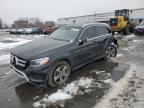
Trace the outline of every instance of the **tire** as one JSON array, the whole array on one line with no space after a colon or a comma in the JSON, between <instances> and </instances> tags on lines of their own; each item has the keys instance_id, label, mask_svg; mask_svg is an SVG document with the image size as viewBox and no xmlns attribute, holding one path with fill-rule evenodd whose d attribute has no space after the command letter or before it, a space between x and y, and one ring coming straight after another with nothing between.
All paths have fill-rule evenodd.
<instances>
[{"instance_id":1,"label":"tire","mask_svg":"<svg viewBox=\"0 0 144 108\"><path fill-rule=\"evenodd\" d=\"M138 35L137 36L139 35L137 31L134 31L134 35Z\"/></svg>"},{"instance_id":2,"label":"tire","mask_svg":"<svg viewBox=\"0 0 144 108\"><path fill-rule=\"evenodd\" d=\"M123 30L123 34L126 35L130 34L130 27L128 23L127 25Z\"/></svg>"},{"instance_id":3,"label":"tire","mask_svg":"<svg viewBox=\"0 0 144 108\"><path fill-rule=\"evenodd\" d=\"M53 87L59 86L64 84L69 78L71 72L71 68L68 62L64 61L59 61L61 62L57 62L52 68L48 74L48 85L52 86Z\"/></svg>"},{"instance_id":4,"label":"tire","mask_svg":"<svg viewBox=\"0 0 144 108\"><path fill-rule=\"evenodd\" d=\"M118 31L119 35L122 31Z\"/></svg>"},{"instance_id":5,"label":"tire","mask_svg":"<svg viewBox=\"0 0 144 108\"><path fill-rule=\"evenodd\" d=\"M106 57L104 58L108 59L113 58L117 56L117 46L115 45L111 45L107 47L105 51Z\"/></svg>"},{"instance_id":6,"label":"tire","mask_svg":"<svg viewBox=\"0 0 144 108\"><path fill-rule=\"evenodd\" d=\"M112 33L113 37L115 34L114 30Z\"/></svg>"},{"instance_id":7,"label":"tire","mask_svg":"<svg viewBox=\"0 0 144 108\"><path fill-rule=\"evenodd\" d=\"M132 26L130 29L130 33L134 33L134 28Z\"/></svg>"}]
</instances>

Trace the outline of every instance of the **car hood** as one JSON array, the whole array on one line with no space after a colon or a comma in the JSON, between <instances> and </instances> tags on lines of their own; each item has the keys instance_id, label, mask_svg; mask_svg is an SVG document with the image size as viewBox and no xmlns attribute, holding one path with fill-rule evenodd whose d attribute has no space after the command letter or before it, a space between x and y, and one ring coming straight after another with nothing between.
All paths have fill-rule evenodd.
<instances>
[{"instance_id":1,"label":"car hood","mask_svg":"<svg viewBox=\"0 0 144 108\"><path fill-rule=\"evenodd\" d=\"M10 52L15 55L16 55L16 56L27 60L31 59L35 59L35 58L44 56L48 56L49 51L51 54L53 49L54 50L58 48L66 45L70 43L70 42L65 41L55 40L47 38L43 38L45 39L38 39L24 44L16 47Z\"/></svg>"}]
</instances>

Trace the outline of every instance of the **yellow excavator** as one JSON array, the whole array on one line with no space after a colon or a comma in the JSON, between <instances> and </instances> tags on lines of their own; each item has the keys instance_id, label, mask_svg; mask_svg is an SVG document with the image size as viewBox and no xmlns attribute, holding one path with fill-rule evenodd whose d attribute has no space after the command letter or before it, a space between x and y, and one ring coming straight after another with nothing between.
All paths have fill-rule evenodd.
<instances>
[{"instance_id":1,"label":"yellow excavator","mask_svg":"<svg viewBox=\"0 0 144 108\"><path fill-rule=\"evenodd\" d=\"M132 23L133 19L131 18L132 10L127 9L123 9L121 10L115 10L115 17L114 18L110 18L110 24L113 34L116 32L121 33L125 34L123 35L128 35L129 33L133 33L134 31L134 29L136 25L133 21Z\"/></svg>"}]
</instances>

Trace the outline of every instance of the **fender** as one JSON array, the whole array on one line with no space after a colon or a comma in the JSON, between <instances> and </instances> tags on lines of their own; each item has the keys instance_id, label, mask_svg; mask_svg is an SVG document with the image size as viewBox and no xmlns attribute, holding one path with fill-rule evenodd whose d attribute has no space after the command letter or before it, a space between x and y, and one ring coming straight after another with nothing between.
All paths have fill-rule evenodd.
<instances>
[{"instance_id":1,"label":"fender","mask_svg":"<svg viewBox=\"0 0 144 108\"><path fill-rule=\"evenodd\" d=\"M113 42L117 47L118 49L119 47L117 40L118 39L113 38Z\"/></svg>"}]
</instances>

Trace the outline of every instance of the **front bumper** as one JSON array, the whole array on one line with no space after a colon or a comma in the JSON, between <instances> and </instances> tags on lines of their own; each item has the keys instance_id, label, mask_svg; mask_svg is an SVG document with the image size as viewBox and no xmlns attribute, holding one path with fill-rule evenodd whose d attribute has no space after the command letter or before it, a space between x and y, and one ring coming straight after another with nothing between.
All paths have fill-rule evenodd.
<instances>
[{"instance_id":1,"label":"front bumper","mask_svg":"<svg viewBox=\"0 0 144 108\"><path fill-rule=\"evenodd\" d=\"M15 72L23 78L28 82L30 82L28 78L25 73L17 69L12 65L10 65L12 69L14 69Z\"/></svg>"},{"instance_id":2,"label":"front bumper","mask_svg":"<svg viewBox=\"0 0 144 108\"><path fill-rule=\"evenodd\" d=\"M11 65L10 65L13 70L19 75L21 76L19 77L21 77L26 80L26 81L35 85L42 86L46 86L47 84L48 69L49 69L47 65L46 67L46 65L33 68L32 67L28 67L26 70L22 71L16 68L15 66Z\"/></svg>"},{"instance_id":3,"label":"front bumper","mask_svg":"<svg viewBox=\"0 0 144 108\"><path fill-rule=\"evenodd\" d=\"M142 34L140 35L144 34L144 29L140 30L139 29L135 29L135 33L138 34Z\"/></svg>"}]
</instances>

